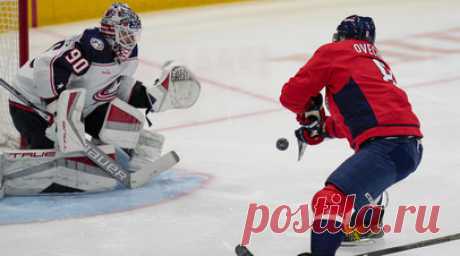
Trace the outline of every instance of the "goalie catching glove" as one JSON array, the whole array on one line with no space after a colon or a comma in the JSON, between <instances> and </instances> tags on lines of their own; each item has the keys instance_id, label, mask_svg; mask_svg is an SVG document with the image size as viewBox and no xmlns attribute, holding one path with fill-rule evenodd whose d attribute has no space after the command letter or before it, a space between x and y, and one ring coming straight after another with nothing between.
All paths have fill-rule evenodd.
<instances>
[{"instance_id":1,"label":"goalie catching glove","mask_svg":"<svg viewBox=\"0 0 460 256\"><path fill-rule=\"evenodd\" d=\"M147 93L153 97L150 111L159 112L165 111L171 109L179 109L188 108L194 105L198 99L201 90L201 86L192 73L184 66L172 61L168 61L163 66L163 70L160 78L156 80L154 85L147 88Z\"/></svg>"},{"instance_id":2,"label":"goalie catching glove","mask_svg":"<svg viewBox=\"0 0 460 256\"><path fill-rule=\"evenodd\" d=\"M301 127L294 132L298 140L310 145L315 145L319 144L323 141L325 137L329 137L328 133L327 133L325 124L327 119L323 105L323 99L321 93L311 98L308 106L306 112L297 114L297 120L301 126Z\"/></svg>"}]
</instances>

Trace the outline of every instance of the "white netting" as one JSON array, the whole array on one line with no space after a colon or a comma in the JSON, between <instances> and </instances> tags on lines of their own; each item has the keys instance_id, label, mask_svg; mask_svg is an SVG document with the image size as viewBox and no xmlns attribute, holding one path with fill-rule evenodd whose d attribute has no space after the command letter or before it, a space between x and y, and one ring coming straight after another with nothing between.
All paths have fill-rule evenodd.
<instances>
[{"instance_id":1,"label":"white netting","mask_svg":"<svg viewBox=\"0 0 460 256\"><path fill-rule=\"evenodd\" d=\"M9 83L11 83L19 67L19 28L18 17L19 13L17 0L0 0L0 77ZM19 136L13 127L9 113L8 102L8 93L2 88L0 88L0 146L16 147L19 142Z\"/></svg>"}]
</instances>

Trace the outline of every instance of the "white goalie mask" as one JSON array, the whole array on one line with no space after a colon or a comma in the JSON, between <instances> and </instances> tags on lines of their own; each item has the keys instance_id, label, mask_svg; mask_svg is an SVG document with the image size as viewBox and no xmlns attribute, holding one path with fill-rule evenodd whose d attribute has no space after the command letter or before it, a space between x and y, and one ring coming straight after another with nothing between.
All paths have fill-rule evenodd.
<instances>
[{"instance_id":1,"label":"white goalie mask","mask_svg":"<svg viewBox=\"0 0 460 256\"><path fill-rule=\"evenodd\" d=\"M105 36L120 61L124 61L128 59L132 51L136 46L140 39L141 31L141 21L137 14L125 4L119 3L114 3L106 12L101 21L101 31Z\"/></svg>"}]
</instances>

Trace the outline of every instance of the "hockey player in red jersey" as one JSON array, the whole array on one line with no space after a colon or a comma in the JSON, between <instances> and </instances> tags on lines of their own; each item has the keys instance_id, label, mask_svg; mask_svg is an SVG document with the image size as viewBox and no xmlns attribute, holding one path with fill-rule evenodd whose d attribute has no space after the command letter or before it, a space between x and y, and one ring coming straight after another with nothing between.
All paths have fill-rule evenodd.
<instances>
[{"instance_id":1,"label":"hockey player in red jersey","mask_svg":"<svg viewBox=\"0 0 460 256\"><path fill-rule=\"evenodd\" d=\"M344 227L342 219L346 215L367 205L376 203L387 188L406 177L416 169L420 162L423 150L420 141L422 135L418 118L413 112L407 96L398 85L389 65L383 60L374 44L375 38L375 26L372 18L352 15L342 21L333 37L333 42L321 46L310 60L283 87L280 99L283 106L295 113L301 126L296 132L297 138L304 143L311 145L319 144L326 138L346 138L355 152L329 176L325 183L325 187L315 194L311 204L314 208L320 198L326 199L326 207L336 206L341 210L337 216L328 215L316 216L312 227L334 225ZM312 255L333 255L349 233L344 231L334 234L326 232L319 234L313 229L311 236L311 245ZM344 205L344 198L349 195L356 195L354 209ZM325 115L320 91L325 88L326 101L330 116ZM364 224L380 225L374 222Z\"/></svg>"}]
</instances>

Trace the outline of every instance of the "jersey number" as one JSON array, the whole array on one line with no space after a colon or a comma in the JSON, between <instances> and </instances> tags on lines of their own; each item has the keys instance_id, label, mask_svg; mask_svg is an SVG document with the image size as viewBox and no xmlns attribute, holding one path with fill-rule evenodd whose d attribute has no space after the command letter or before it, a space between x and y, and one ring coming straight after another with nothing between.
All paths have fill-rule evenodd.
<instances>
[{"instance_id":1,"label":"jersey number","mask_svg":"<svg viewBox=\"0 0 460 256\"><path fill-rule=\"evenodd\" d=\"M396 85L396 81L393 74L391 70L386 68L385 64L381 61L377 59L373 59L373 61L378 68L381 73L383 77L382 78L384 81L394 83L392 84Z\"/></svg>"},{"instance_id":2,"label":"jersey number","mask_svg":"<svg viewBox=\"0 0 460 256\"><path fill-rule=\"evenodd\" d=\"M76 48L71 50L65 55L65 58L72 67L74 72L77 74L81 74L85 69L89 67L89 63L86 59L82 57L82 54L80 50Z\"/></svg>"}]
</instances>

